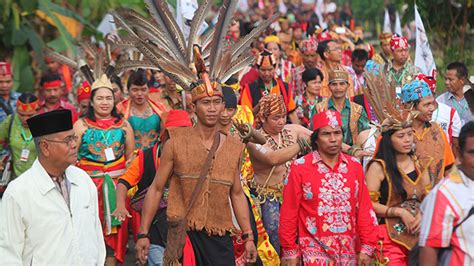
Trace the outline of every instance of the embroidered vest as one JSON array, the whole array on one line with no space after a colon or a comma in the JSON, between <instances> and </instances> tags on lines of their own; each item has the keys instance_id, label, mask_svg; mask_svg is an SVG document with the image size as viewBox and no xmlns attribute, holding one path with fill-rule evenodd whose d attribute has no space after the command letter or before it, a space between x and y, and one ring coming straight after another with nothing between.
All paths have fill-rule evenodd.
<instances>
[{"instance_id":1,"label":"embroidered vest","mask_svg":"<svg viewBox=\"0 0 474 266\"><path fill-rule=\"evenodd\" d=\"M431 127L427 131L429 132L424 132L421 140L415 135L416 152L415 153L418 158L420 162L424 167L428 166L428 171L433 188L444 176L445 164L445 149L451 147L445 147L445 143L442 135L444 133L439 125L435 123L431 123Z\"/></svg>"},{"instance_id":2,"label":"embroidered vest","mask_svg":"<svg viewBox=\"0 0 474 266\"><path fill-rule=\"evenodd\" d=\"M415 164L415 169L418 175L416 180L414 181L401 170L402 179L403 177L402 185L407 193L407 197L405 201L402 200L401 196L397 194L392 186L391 178L387 172L385 162L380 159L373 159L382 165L388 186L388 194L386 206L391 207L401 207L416 215L420 211L420 207L421 202L428 192L425 185L422 181L423 177L427 170L426 168L421 168L420 164L416 161ZM385 223L390 239L396 243L401 245L410 250L417 244L419 234L409 234L402 221L398 216L393 218L385 218Z\"/></svg>"},{"instance_id":3,"label":"embroidered vest","mask_svg":"<svg viewBox=\"0 0 474 266\"><path fill-rule=\"evenodd\" d=\"M187 226L188 230L201 230L205 229L207 233L214 235L223 235L228 231L233 231L234 229L230 207L230 190L239 171L240 157L243 145L237 137L225 136L225 140L216 153L209 172L201 191L188 217ZM173 152L173 174L170 181L167 213L168 221L174 221L183 217L189 202L195 186L198 181L201 169L207 157L208 151L204 146L197 132L194 128L174 128L168 130L171 139L168 142Z\"/></svg>"}]
</instances>

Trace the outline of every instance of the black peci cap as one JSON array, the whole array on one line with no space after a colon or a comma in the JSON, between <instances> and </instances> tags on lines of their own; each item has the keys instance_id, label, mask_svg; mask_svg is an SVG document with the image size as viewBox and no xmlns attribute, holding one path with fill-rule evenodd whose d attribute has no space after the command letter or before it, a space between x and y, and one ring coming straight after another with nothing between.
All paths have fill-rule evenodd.
<instances>
[{"instance_id":1,"label":"black peci cap","mask_svg":"<svg viewBox=\"0 0 474 266\"><path fill-rule=\"evenodd\" d=\"M34 116L26 121L33 137L39 137L55 133L67 131L73 129L72 118L72 114L70 110L53 110L55 111L48 112Z\"/></svg>"}]
</instances>

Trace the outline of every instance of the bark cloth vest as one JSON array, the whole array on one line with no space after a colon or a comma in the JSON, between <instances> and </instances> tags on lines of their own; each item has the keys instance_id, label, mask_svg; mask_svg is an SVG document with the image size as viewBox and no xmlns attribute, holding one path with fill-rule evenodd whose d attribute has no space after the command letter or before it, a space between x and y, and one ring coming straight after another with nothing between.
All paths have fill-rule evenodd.
<instances>
[{"instance_id":1,"label":"bark cloth vest","mask_svg":"<svg viewBox=\"0 0 474 266\"><path fill-rule=\"evenodd\" d=\"M205 180L201 191L194 205L187 218L187 230L204 230L209 234L222 236L229 231L235 231L231 214L229 197L231 188L239 171L240 157L243 146L239 139L227 135L223 143L216 153L209 172ZM207 156L208 152L202 143L197 131L193 128L175 128L168 129L170 137L167 145L170 145L173 153L173 173L170 181L167 213L168 221L174 221L184 217L186 209L188 205L195 186L199 178L199 174Z\"/></svg>"},{"instance_id":2,"label":"bark cloth vest","mask_svg":"<svg viewBox=\"0 0 474 266\"><path fill-rule=\"evenodd\" d=\"M379 162L383 168L385 180L388 185L388 194L385 198L388 200L380 204L385 204L388 207L400 207L407 210L414 215L420 211L419 207L422 201L427 194L430 187L429 184L424 184L422 180L427 171L426 167L422 167L418 161L415 162L415 170L417 174L416 180L414 181L404 172L400 171L403 180L402 185L407 193L407 196L405 201L393 190L391 178L387 171L386 166L384 161L380 159L374 159L375 162ZM385 218L385 223L390 239L396 243L410 250L417 244L419 234L409 234L405 228L400 218L396 217L394 218ZM380 192L370 192L371 200L374 202L379 202L380 198Z\"/></svg>"},{"instance_id":3,"label":"bark cloth vest","mask_svg":"<svg viewBox=\"0 0 474 266\"><path fill-rule=\"evenodd\" d=\"M415 139L416 149L415 153L423 167L426 167L426 164L429 163L428 171L433 188L444 176L445 164L445 149L451 147L445 147L445 143L443 137L444 133L442 129L439 125L435 123L431 123L429 127L424 129L422 136L420 137L415 134Z\"/></svg>"},{"instance_id":4,"label":"bark cloth vest","mask_svg":"<svg viewBox=\"0 0 474 266\"><path fill-rule=\"evenodd\" d=\"M352 102L350 102L350 110L349 127L353 141L354 145L357 141L357 138L360 132L358 132L358 122L361 116L363 109L364 108L360 105ZM325 99L325 100L321 102L316 104L317 113L323 112L327 110L328 108L328 99ZM344 124L343 127L345 126Z\"/></svg>"}]
</instances>

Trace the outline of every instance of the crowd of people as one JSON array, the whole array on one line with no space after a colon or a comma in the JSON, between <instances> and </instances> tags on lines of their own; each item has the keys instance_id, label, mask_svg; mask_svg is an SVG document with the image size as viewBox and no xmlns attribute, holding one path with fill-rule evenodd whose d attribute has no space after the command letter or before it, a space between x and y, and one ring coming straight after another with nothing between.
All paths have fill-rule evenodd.
<instances>
[{"instance_id":1,"label":"crowd of people","mask_svg":"<svg viewBox=\"0 0 474 266\"><path fill-rule=\"evenodd\" d=\"M0 265L124 265L127 251L131 254L130 239L135 242L135 255L139 263L151 265L435 265L474 265L474 93L466 64L454 61L438 72L446 78L443 85L416 67L410 57L410 45L405 37L386 32L379 34L379 48L364 39L363 29L356 26L348 4L340 10L324 0L324 12L316 12L313 4L288 5L286 14L273 15L279 5L271 1L257 1L246 12L236 11L237 0L225 0L214 25L202 33L198 30L212 6L204 0L189 23L186 37L177 26L166 5L147 3L153 23L132 10L121 9L112 12L117 26L129 35L114 33L106 38L106 49L87 42L82 65L68 65L63 55L49 51L44 55L48 69L41 76L36 93L19 93L12 90L14 76L8 58L0 61L0 197Z\"/></svg>"}]
</instances>

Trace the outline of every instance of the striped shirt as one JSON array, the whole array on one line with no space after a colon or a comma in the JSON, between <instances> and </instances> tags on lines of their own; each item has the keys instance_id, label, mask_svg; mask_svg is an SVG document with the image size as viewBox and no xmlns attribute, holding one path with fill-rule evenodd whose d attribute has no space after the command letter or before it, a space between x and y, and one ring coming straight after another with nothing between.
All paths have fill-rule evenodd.
<instances>
[{"instance_id":1,"label":"striped shirt","mask_svg":"<svg viewBox=\"0 0 474 266\"><path fill-rule=\"evenodd\" d=\"M437 248L445 248L450 246L453 248L447 252L447 256L442 255L446 260L440 261L438 265L474 265L474 217L472 216L465 221L453 232L453 227L465 218L474 204L474 181L465 176L464 173L455 167L451 173L434 188L423 202L421 207L423 214L419 244L421 246Z\"/></svg>"}]
</instances>

